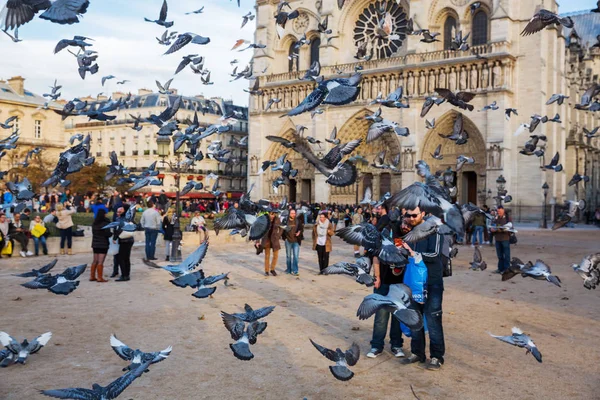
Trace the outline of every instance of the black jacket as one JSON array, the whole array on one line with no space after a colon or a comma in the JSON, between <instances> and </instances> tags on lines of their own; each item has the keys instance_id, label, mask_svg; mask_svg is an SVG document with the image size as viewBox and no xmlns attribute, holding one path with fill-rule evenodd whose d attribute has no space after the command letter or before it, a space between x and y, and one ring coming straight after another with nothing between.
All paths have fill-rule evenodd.
<instances>
[{"instance_id":1,"label":"black jacket","mask_svg":"<svg viewBox=\"0 0 600 400\"><path fill-rule=\"evenodd\" d=\"M99 249L109 249L109 239L112 235L111 229L101 229L105 226L111 222L108 218L104 218L103 220L98 223L94 223L92 226L92 235L93 233L92 242L92 248Z\"/></svg>"},{"instance_id":2,"label":"black jacket","mask_svg":"<svg viewBox=\"0 0 600 400\"><path fill-rule=\"evenodd\" d=\"M164 240L173 240L174 228L174 224L172 224L168 216L163 217L163 222L162 226L164 233Z\"/></svg>"},{"instance_id":3,"label":"black jacket","mask_svg":"<svg viewBox=\"0 0 600 400\"><path fill-rule=\"evenodd\" d=\"M442 245L444 240L441 234L433 234L422 240L411 245L413 251L421 253L424 263L428 270L428 285L443 284L443 274L442 251Z\"/></svg>"}]
</instances>

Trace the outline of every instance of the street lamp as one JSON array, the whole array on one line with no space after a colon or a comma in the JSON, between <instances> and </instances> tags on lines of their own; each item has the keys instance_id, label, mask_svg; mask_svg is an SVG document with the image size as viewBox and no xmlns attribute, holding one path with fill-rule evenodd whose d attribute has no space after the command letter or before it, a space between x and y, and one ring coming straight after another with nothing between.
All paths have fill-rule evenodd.
<instances>
[{"instance_id":1,"label":"street lamp","mask_svg":"<svg viewBox=\"0 0 600 400\"><path fill-rule=\"evenodd\" d=\"M542 214L542 219L541 228L543 229L547 229L547 220L546 216L547 214L546 205L547 197L549 189L549 186L546 181L542 186L543 193L544 199Z\"/></svg>"},{"instance_id":2,"label":"street lamp","mask_svg":"<svg viewBox=\"0 0 600 400\"><path fill-rule=\"evenodd\" d=\"M502 204L502 200L501 196L505 196L506 195L505 186L506 182L505 178L501 175L497 178L496 182L497 186L497 199L496 197L497 202L497 206L501 206Z\"/></svg>"},{"instance_id":3,"label":"street lamp","mask_svg":"<svg viewBox=\"0 0 600 400\"><path fill-rule=\"evenodd\" d=\"M181 262L182 260L180 246L182 235L180 224L181 211L180 208L180 184L181 174L186 172L189 166L182 167L180 161L181 155L185 150L185 146L182 146L174 152L177 157L176 162L166 161L165 160L170 154L170 149L171 139L168 137L161 136L157 138L157 151L158 155L161 159L162 165L167 164L171 171L175 173L175 185L177 189L176 194L176 207L173 224L174 224L174 230L172 242L171 253L169 259L172 262Z\"/></svg>"}]
</instances>

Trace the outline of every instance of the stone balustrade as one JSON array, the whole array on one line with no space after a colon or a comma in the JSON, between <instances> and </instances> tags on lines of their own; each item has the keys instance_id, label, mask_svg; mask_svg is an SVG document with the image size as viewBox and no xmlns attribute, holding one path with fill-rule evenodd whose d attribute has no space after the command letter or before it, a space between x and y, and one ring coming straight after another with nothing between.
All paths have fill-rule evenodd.
<instances>
[{"instance_id":1,"label":"stone balustrade","mask_svg":"<svg viewBox=\"0 0 600 400\"><path fill-rule=\"evenodd\" d=\"M473 47L471 52L456 52L445 50L370 61L323 67L321 73L327 77L337 76L336 69L351 74L357 65L362 66L363 79L361 85L362 90L356 103L364 103L374 98L381 92L384 96L393 91L399 86L403 86L406 95L412 98L422 97L433 94L436 87L444 87L453 91L462 90L477 92L512 89L512 72L515 58L509 54L511 44L505 41ZM293 108L314 89L315 83L308 81L300 81L299 77L303 76L305 72L290 72L260 77L263 94L252 96L251 113L263 113L269 99L280 98L281 102L272 105L268 112L280 112ZM478 59L472 52L482 55L486 59Z\"/></svg>"}]
</instances>

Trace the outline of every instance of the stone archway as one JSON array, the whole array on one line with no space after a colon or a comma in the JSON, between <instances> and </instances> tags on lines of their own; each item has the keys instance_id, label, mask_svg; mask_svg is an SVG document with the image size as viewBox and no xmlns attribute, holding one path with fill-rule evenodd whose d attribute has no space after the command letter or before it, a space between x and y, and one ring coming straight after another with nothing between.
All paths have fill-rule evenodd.
<instances>
[{"instance_id":1,"label":"stone archway","mask_svg":"<svg viewBox=\"0 0 600 400\"><path fill-rule=\"evenodd\" d=\"M436 125L434 129L429 131L423 143L420 158L428 163L433 173L449 168L456 169L456 159L460 154L475 158L475 164L466 164L457 175L456 180L458 191L457 197L460 203L471 201L478 204L477 191L485 187L487 164L487 154L485 141L478 128L468 117L463 114L463 127L470 137L465 145L458 145L453 141L440 137L439 134L448 134L452 132L456 117L459 113L455 111L450 111L436 119ZM431 155L440 143L443 160L436 160Z\"/></svg>"},{"instance_id":2,"label":"stone archway","mask_svg":"<svg viewBox=\"0 0 600 400\"><path fill-rule=\"evenodd\" d=\"M386 178L385 187L388 187L388 180L392 192L399 191L401 184L401 173L393 173L389 170L376 169L371 166L375 158L381 151L386 150L386 163L389 163L395 156L401 152L401 144L397 136L392 133L387 133L377 140L367 144L366 137L370 122L366 120L357 118L373 113L365 108L352 115L338 131L338 138L343 144L356 139L362 139L360 146L353 152L351 156L361 156L365 158L368 163L367 165L356 165L360 172L357 184L342 188L335 187L331 187L330 198L330 202L341 204L351 204L355 203L357 196L357 189L359 201L364 193L364 187L369 186L372 188L373 198L378 199L380 195L381 183L381 174L391 174L390 178ZM370 177L369 182L363 179L366 176Z\"/></svg>"}]
</instances>

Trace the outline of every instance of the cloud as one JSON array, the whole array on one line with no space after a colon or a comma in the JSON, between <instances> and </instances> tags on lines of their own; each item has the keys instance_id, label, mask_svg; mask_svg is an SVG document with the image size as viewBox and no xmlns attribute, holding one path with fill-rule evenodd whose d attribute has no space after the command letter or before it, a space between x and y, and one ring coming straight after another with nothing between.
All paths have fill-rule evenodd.
<instances>
[{"instance_id":1,"label":"cloud","mask_svg":"<svg viewBox=\"0 0 600 400\"><path fill-rule=\"evenodd\" d=\"M81 23L67 27L57 26L38 19L23 27L19 32L24 41L16 44L9 41L8 37L2 39L3 56L0 62L1 78L5 79L18 74L26 78L26 88L36 93L42 93L57 79L62 86L63 99L119 91L137 93L138 88L148 88L156 90L155 79L163 83L171 78L182 57L189 54L197 54L205 57L205 67L211 71L211 79L215 85L202 85L199 76L187 69L176 75L171 87L179 89L179 93L192 96L202 94L208 97L216 96L233 99L236 104L247 105L248 95L242 90L248 87L248 81L242 79L231 83L229 74L234 68L228 63L235 58L239 60L239 68L243 68L250 60L253 51L238 52L229 50L237 39L252 40L255 20L240 30L241 18L247 11L244 7L238 8L218 0L202 2L206 9L203 14L187 16L183 13L200 8L197 1L171 1L168 18L176 23L171 29L181 33L190 32L211 38L211 43L205 46L190 44L174 54L163 56L167 48L158 44L155 38L165 32L163 27L143 21L143 17L157 18L161 3L153 0L131 0L125 7L120 0L106 0L100 5L91 8ZM89 36L94 39L92 49L99 53L98 62L100 69L96 75L88 75L84 81L78 76L76 59L65 50L55 55L52 50L60 39L69 38L75 35ZM105 87L101 87L101 76L114 75L118 78L107 82ZM124 85L116 85L117 79L132 81Z\"/></svg>"}]
</instances>

